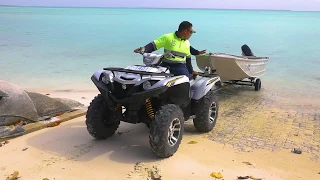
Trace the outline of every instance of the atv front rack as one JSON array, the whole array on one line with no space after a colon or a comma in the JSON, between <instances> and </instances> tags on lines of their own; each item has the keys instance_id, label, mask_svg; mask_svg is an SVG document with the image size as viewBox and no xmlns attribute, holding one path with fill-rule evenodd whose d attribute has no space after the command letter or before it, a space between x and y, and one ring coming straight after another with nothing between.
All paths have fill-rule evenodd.
<instances>
[{"instance_id":1,"label":"atv front rack","mask_svg":"<svg viewBox=\"0 0 320 180\"><path fill-rule=\"evenodd\" d=\"M132 70L121 68L103 68L103 70L108 70L112 72L114 75L114 71L121 72L131 73L136 74L145 75L160 76L170 77L174 76L173 74L165 73L160 73L148 72L142 71Z\"/></svg>"}]
</instances>

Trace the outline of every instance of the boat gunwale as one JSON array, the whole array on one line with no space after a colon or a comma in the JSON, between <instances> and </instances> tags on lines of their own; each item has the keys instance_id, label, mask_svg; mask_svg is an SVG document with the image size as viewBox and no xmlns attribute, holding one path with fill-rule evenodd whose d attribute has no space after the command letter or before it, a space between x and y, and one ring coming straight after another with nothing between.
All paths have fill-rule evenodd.
<instances>
[{"instance_id":1,"label":"boat gunwale","mask_svg":"<svg viewBox=\"0 0 320 180\"><path fill-rule=\"evenodd\" d=\"M198 55L201 56L217 58L221 58L230 60L245 61L255 62L259 61L257 62L267 61L267 62L269 61L269 57L258 57L254 56L254 57L245 56L241 56L233 55L222 53L213 53L215 54L207 55ZM220 55L227 55L225 56L218 56Z\"/></svg>"}]
</instances>

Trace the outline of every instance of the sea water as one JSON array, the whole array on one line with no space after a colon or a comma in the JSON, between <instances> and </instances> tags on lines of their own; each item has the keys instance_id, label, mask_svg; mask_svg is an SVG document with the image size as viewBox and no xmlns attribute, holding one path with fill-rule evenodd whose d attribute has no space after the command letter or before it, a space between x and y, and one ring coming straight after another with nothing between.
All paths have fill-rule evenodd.
<instances>
[{"instance_id":1,"label":"sea water","mask_svg":"<svg viewBox=\"0 0 320 180\"><path fill-rule=\"evenodd\" d=\"M145 45L163 34L176 31L180 22L186 20L190 21L197 32L191 37L190 41L193 47L199 50L205 49L209 52L219 52L240 55L242 45L247 44L257 56L266 56L270 58L266 75L262 76L263 88L273 87L294 89L308 91L319 92L320 82L320 12L266 11L230 10L160 9L132 9L100 8L60 8L38 7L10 7L0 6L0 79L15 83L24 88L75 89L95 89L90 77L94 72L105 67L123 67L136 64L143 64L141 55L133 53L133 49ZM193 66L195 70L199 70L196 66L195 57L193 57ZM160 49L157 53L162 53Z\"/></svg>"}]
</instances>

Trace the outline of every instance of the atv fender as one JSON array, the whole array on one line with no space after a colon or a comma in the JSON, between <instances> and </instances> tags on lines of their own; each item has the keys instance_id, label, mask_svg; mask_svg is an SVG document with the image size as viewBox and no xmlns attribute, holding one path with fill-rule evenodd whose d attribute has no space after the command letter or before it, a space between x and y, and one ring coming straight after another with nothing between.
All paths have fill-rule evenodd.
<instances>
[{"instance_id":1,"label":"atv fender","mask_svg":"<svg viewBox=\"0 0 320 180\"><path fill-rule=\"evenodd\" d=\"M191 87L190 94L191 99L198 100L200 99L207 94L207 92L211 90L213 91L217 91L221 86L222 85L220 77L202 77L196 81Z\"/></svg>"}]
</instances>

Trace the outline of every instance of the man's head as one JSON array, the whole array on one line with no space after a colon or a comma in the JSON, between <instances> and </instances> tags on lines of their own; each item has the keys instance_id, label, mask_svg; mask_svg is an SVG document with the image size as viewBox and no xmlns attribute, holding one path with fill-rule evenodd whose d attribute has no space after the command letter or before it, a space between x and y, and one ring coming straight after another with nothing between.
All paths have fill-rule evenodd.
<instances>
[{"instance_id":1,"label":"man's head","mask_svg":"<svg viewBox=\"0 0 320 180\"><path fill-rule=\"evenodd\" d=\"M178 30L179 36L181 36L181 38L185 39L189 39L195 31L192 29L192 25L191 23L187 21L184 21L180 23Z\"/></svg>"}]
</instances>

